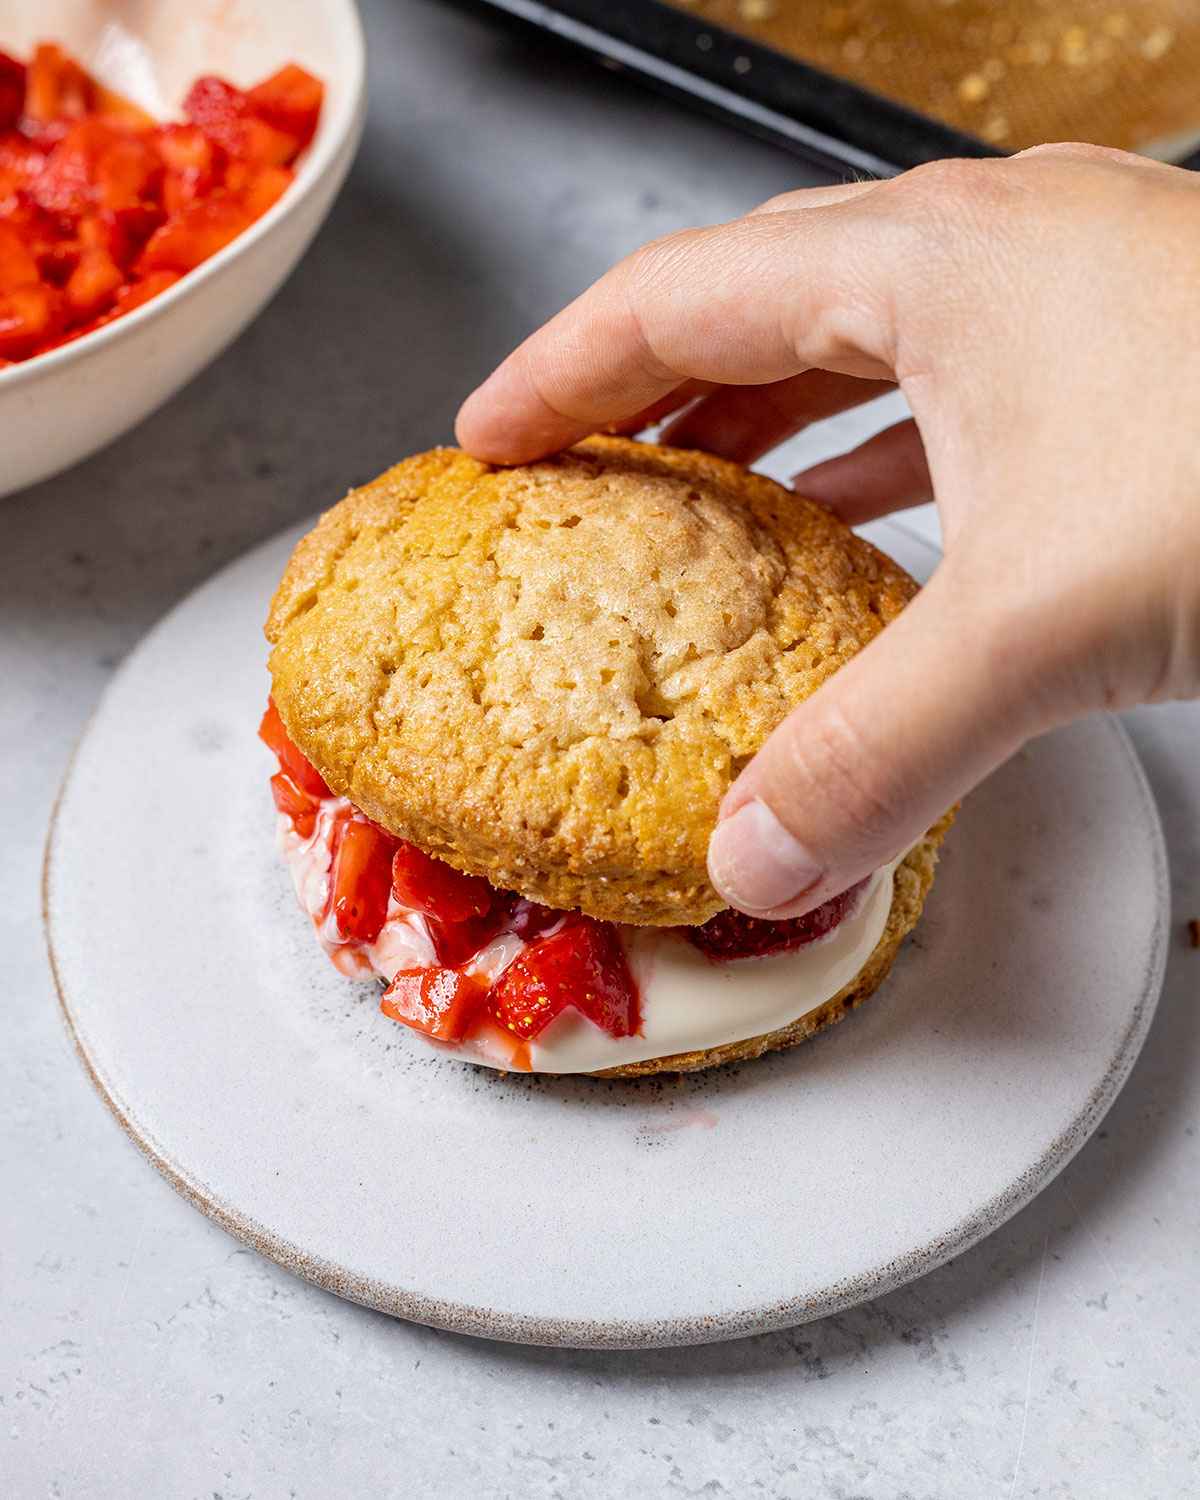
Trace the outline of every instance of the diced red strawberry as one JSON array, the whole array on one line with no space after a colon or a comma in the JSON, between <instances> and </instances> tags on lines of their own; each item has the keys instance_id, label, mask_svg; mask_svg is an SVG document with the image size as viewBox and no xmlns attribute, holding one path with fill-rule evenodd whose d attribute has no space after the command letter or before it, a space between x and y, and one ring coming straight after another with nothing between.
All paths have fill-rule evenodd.
<instances>
[{"instance_id":1,"label":"diced red strawberry","mask_svg":"<svg viewBox=\"0 0 1200 1500\"><path fill-rule=\"evenodd\" d=\"M14 132L0 136L0 205L20 192L27 192L32 182L45 165L46 153L31 141Z\"/></svg>"},{"instance_id":2,"label":"diced red strawberry","mask_svg":"<svg viewBox=\"0 0 1200 1500\"><path fill-rule=\"evenodd\" d=\"M568 1006L573 1006L595 1024L616 1038L635 1034L640 1024L637 991L620 940L612 924L590 920L574 920L563 929L530 945L509 965L492 987L488 1010L503 1027L526 1041L535 1037Z\"/></svg>"},{"instance_id":3,"label":"diced red strawberry","mask_svg":"<svg viewBox=\"0 0 1200 1500\"><path fill-rule=\"evenodd\" d=\"M444 862L432 857L408 841L401 841L394 855L392 881L397 902L445 924L461 923L486 916L492 909L494 893L488 882L480 877L463 874Z\"/></svg>"},{"instance_id":4,"label":"diced red strawberry","mask_svg":"<svg viewBox=\"0 0 1200 1500\"><path fill-rule=\"evenodd\" d=\"M56 44L44 43L38 45L26 73L24 109L25 119L35 125L45 125L59 118L76 118L86 113L92 102L92 85L87 73Z\"/></svg>"},{"instance_id":5,"label":"diced red strawberry","mask_svg":"<svg viewBox=\"0 0 1200 1500\"><path fill-rule=\"evenodd\" d=\"M397 974L382 997L381 1010L390 1018L419 1030L441 1041L458 1042L464 1039L487 997L486 985L451 968L433 968L403 971Z\"/></svg>"},{"instance_id":6,"label":"diced red strawberry","mask_svg":"<svg viewBox=\"0 0 1200 1500\"><path fill-rule=\"evenodd\" d=\"M65 286L65 295L69 319L74 322L94 316L112 304L123 282L123 273L107 251L101 248L92 248L83 251Z\"/></svg>"},{"instance_id":7,"label":"diced red strawberry","mask_svg":"<svg viewBox=\"0 0 1200 1500\"><path fill-rule=\"evenodd\" d=\"M291 820L296 831L301 837L308 838L313 832L320 801L297 786L285 771L280 771L270 778L273 799L277 809Z\"/></svg>"},{"instance_id":8,"label":"diced red strawberry","mask_svg":"<svg viewBox=\"0 0 1200 1500\"><path fill-rule=\"evenodd\" d=\"M143 305L174 285L182 278L177 272L156 271L142 278L136 283L128 284L122 288L117 298L113 315L118 316L126 314ZM314 777L316 772L309 767L311 773Z\"/></svg>"},{"instance_id":9,"label":"diced red strawberry","mask_svg":"<svg viewBox=\"0 0 1200 1500\"><path fill-rule=\"evenodd\" d=\"M209 194L221 181L224 170L225 155L204 133L198 126L190 124L171 124L156 131L155 142L166 169L162 185L162 202L167 215L174 214L186 205Z\"/></svg>"},{"instance_id":10,"label":"diced red strawberry","mask_svg":"<svg viewBox=\"0 0 1200 1500\"><path fill-rule=\"evenodd\" d=\"M297 787L317 797L327 797L331 795L330 789L317 771L292 742L274 704L273 699L269 699L267 708L261 721L258 732L260 738L275 754L281 765Z\"/></svg>"},{"instance_id":11,"label":"diced red strawberry","mask_svg":"<svg viewBox=\"0 0 1200 1500\"><path fill-rule=\"evenodd\" d=\"M209 138L233 154L240 141L239 126L250 110L245 93L215 75L204 75L196 80L185 97L182 108L184 116L203 131Z\"/></svg>"},{"instance_id":12,"label":"diced red strawberry","mask_svg":"<svg viewBox=\"0 0 1200 1500\"><path fill-rule=\"evenodd\" d=\"M14 129L21 117L24 106L26 69L22 63L0 50L0 130Z\"/></svg>"},{"instance_id":13,"label":"diced red strawberry","mask_svg":"<svg viewBox=\"0 0 1200 1500\"><path fill-rule=\"evenodd\" d=\"M57 289L41 284L17 286L0 294L0 358L22 358L43 343L54 338L62 326L62 295Z\"/></svg>"},{"instance_id":14,"label":"diced red strawberry","mask_svg":"<svg viewBox=\"0 0 1200 1500\"><path fill-rule=\"evenodd\" d=\"M39 266L37 257L16 229L0 221L0 291L6 291L23 285L39 282Z\"/></svg>"},{"instance_id":15,"label":"diced red strawberry","mask_svg":"<svg viewBox=\"0 0 1200 1500\"><path fill-rule=\"evenodd\" d=\"M195 268L227 245L248 227L253 220L246 209L232 198L213 196L192 202L175 214L151 235L136 265L138 274L153 270L187 271Z\"/></svg>"},{"instance_id":16,"label":"diced red strawberry","mask_svg":"<svg viewBox=\"0 0 1200 1500\"><path fill-rule=\"evenodd\" d=\"M260 217L282 197L294 179L294 175L289 168L281 166L269 166L258 170L248 169L248 179L236 190L239 198L253 219Z\"/></svg>"},{"instance_id":17,"label":"diced red strawberry","mask_svg":"<svg viewBox=\"0 0 1200 1500\"><path fill-rule=\"evenodd\" d=\"M391 858L395 840L368 820L353 817L343 825L333 859L331 877L331 907L338 932L343 939L373 943L386 919L390 889Z\"/></svg>"},{"instance_id":18,"label":"diced red strawberry","mask_svg":"<svg viewBox=\"0 0 1200 1500\"><path fill-rule=\"evenodd\" d=\"M296 138L300 146L307 145L315 131L323 99L324 87L318 79L296 64L289 64L248 91L248 101L255 114L272 126Z\"/></svg>"},{"instance_id":19,"label":"diced red strawberry","mask_svg":"<svg viewBox=\"0 0 1200 1500\"><path fill-rule=\"evenodd\" d=\"M195 124L213 141L232 157L264 166L286 164L298 153L301 143L295 136L272 125L252 111L247 95L224 80L210 75L198 79L185 98L183 109L186 118Z\"/></svg>"},{"instance_id":20,"label":"diced red strawberry","mask_svg":"<svg viewBox=\"0 0 1200 1500\"><path fill-rule=\"evenodd\" d=\"M158 153L147 139L131 134L114 140L99 152L93 170L96 198L103 208L119 210L137 206L156 195L163 175L163 165Z\"/></svg>"},{"instance_id":21,"label":"diced red strawberry","mask_svg":"<svg viewBox=\"0 0 1200 1500\"><path fill-rule=\"evenodd\" d=\"M764 956L801 947L826 935L838 926L855 904L867 882L864 880L814 910L796 918L774 921L749 917L731 908L724 910L699 927L684 929L686 937L709 958L718 961L725 961Z\"/></svg>"}]
</instances>

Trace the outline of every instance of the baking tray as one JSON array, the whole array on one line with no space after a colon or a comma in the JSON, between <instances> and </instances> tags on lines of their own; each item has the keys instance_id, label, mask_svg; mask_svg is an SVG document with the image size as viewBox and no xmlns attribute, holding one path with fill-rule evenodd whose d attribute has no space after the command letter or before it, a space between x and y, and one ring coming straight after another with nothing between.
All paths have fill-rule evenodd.
<instances>
[{"instance_id":1,"label":"baking tray","mask_svg":"<svg viewBox=\"0 0 1200 1500\"><path fill-rule=\"evenodd\" d=\"M610 67L632 72L660 91L679 98L838 173L884 177L942 156L993 157L1007 154L981 140L785 54L653 0L455 0L461 4L537 30L595 56ZM1200 167L1199 151L1179 164Z\"/></svg>"}]
</instances>

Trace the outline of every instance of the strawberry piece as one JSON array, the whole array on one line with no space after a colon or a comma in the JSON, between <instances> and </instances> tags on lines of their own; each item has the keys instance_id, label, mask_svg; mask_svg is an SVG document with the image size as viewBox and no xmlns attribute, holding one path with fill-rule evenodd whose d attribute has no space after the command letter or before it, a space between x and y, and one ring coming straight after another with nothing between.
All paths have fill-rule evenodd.
<instances>
[{"instance_id":1,"label":"strawberry piece","mask_svg":"<svg viewBox=\"0 0 1200 1500\"><path fill-rule=\"evenodd\" d=\"M395 840L368 820L350 817L341 829L331 867L331 907L338 933L344 939L371 943L377 938L386 918L391 885L390 876L391 861Z\"/></svg>"},{"instance_id":2,"label":"strawberry piece","mask_svg":"<svg viewBox=\"0 0 1200 1500\"><path fill-rule=\"evenodd\" d=\"M775 921L749 917L731 908L724 910L699 927L685 929L686 938L712 960L725 961L764 956L795 949L823 937L836 928L852 909L866 884L864 880L817 908L799 917Z\"/></svg>"},{"instance_id":3,"label":"strawberry piece","mask_svg":"<svg viewBox=\"0 0 1200 1500\"><path fill-rule=\"evenodd\" d=\"M8 198L28 189L45 164L46 153L35 144L15 132L7 135L0 135L0 209Z\"/></svg>"},{"instance_id":4,"label":"strawberry piece","mask_svg":"<svg viewBox=\"0 0 1200 1500\"><path fill-rule=\"evenodd\" d=\"M38 283L40 271L38 260L34 252L16 229L0 221L0 289L6 291L23 285Z\"/></svg>"},{"instance_id":5,"label":"strawberry piece","mask_svg":"<svg viewBox=\"0 0 1200 1500\"><path fill-rule=\"evenodd\" d=\"M24 110L25 120L35 125L46 125L60 118L78 118L87 112L93 101L94 87L87 73L56 44L44 43L38 45L26 72Z\"/></svg>"},{"instance_id":6,"label":"strawberry piece","mask_svg":"<svg viewBox=\"0 0 1200 1500\"><path fill-rule=\"evenodd\" d=\"M330 789L317 771L292 742L274 704L270 698L257 734L274 753L282 768L298 788L316 797L327 797L332 795Z\"/></svg>"},{"instance_id":7,"label":"strawberry piece","mask_svg":"<svg viewBox=\"0 0 1200 1500\"><path fill-rule=\"evenodd\" d=\"M569 1005L614 1037L633 1035L640 1025L637 991L617 932L611 923L574 919L560 931L527 947L504 971L492 987L489 998L489 1011L501 1026L526 1041L532 1040Z\"/></svg>"},{"instance_id":8,"label":"strawberry piece","mask_svg":"<svg viewBox=\"0 0 1200 1500\"><path fill-rule=\"evenodd\" d=\"M237 190L239 199L253 219L261 217L286 191L294 179L294 175L289 168L281 166L270 166L257 171L247 168L241 168L249 173L248 178ZM231 178L235 175L231 168Z\"/></svg>"},{"instance_id":9,"label":"strawberry piece","mask_svg":"<svg viewBox=\"0 0 1200 1500\"><path fill-rule=\"evenodd\" d=\"M441 1041L456 1042L463 1040L487 997L487 986L450 968L432 968L402 971L397 974L381 999L381 1011L390 1018L419 1030Z\"/></svg>"},{"instance_id":10,"label":"strawberry piece","mask_svg":"<svg viewBox=\"0 0 1200 1500\"><path fill-rule=\"evenodd\" d=\"M182 111L187 120L199 127L210 139L232 154L238 154L236 148L240 141L240 124L250 111L245 93L215 75L204 75L194 82L184 100Z\"/></svg>"},{"instance_id":11,"label":"strawberry piece","mask_svg":"<svg viewBox=\"0 0 1200 1500\"><path fill-rule=\"evenodd\" d=\"M181 278L178 272L153 272L134 283L127 283L118 294L115 309L100 322L106 322L130 312L148 302L177 283ZM310 766L311 775L317 776Z\"/></svg>"},{"instance_id":12,"label":"strawberry piece","mask_svg":"<svg viewBox=\"0 0 1200 1500\"><path fill-rule=\"evenodd\" d=\"M93 317L113 303L124 279L121 269L104 249L92 248L83 251L65 286L65 292L68 314L72 321Z\"/></svg>"},{"instance_id":13,"label":"strawberry piece","mask_svg":"<svg viewBox=\"0 0 1200 1500\"><path fill-rule=\"evenodd\" d=\"M184 101L183 114L230 156L264 166L286 164L298 153L301 143L296 137L271 125L253 112L246 94L218 77L210 75L196 80Z\"/></svg>"},{"instance_id":14,"label":"strawberry piece","mask_svg":"<svg viewBox=\"0 0 1200 1500\"><path fill-rule=\"evenodd\" d=\"M214 144L197 125L177 123L160 126L155 133L154 143L166 169L177 172L194 172L212 177L216 174L219 159L217 149Z\"/></svg>"},{"instance_id":15,"label":"strawberry piece","mask_svg":"<svg viewBox=\"0 0 1200 1500\"><path fill-rule=\"evenodd\" d=\"M138 275L153 270L190 271L216 253L246 229L253 220L241 204L230 198L214 196L195 201L181 209L152 234L136 264Z\"/></svg>"},{"instance_id":16,"label":"strawberry piece","mask_svg":"<svg viewBox=\"0 0 1200 1500\"><path fill-rule=\"evenodd\" d=\"M290 819L296 832L306 838L310 837L314 829L320 801L297 786L284 770L270 777L272 795L276 808Z\"/></svg>"},{"instance_id":17,"label":"strawberry piece","mask_svg":"<svg viewBox=\"0 0 1200 1500\"><path fill-rule=\"evenodd\" d=\"M393 860L392 885L398 903L444 924L463 923L486 916L492 909L495 894L488 882L480 877L463 874L444 862L432 857L408 841L400 841Z\"/></svg>"},{"instance_id":18,"label":"strawberry piece","mask_svg":"<svg viewBox=\"0 0 1200 1500\"><path fill-rule=\"evenodd\" d=\"M29 355L40 345L55 337L62 325L61 293L54 288L39 284L15 287L0 294L0 357L15 359Z\"/></svg>"},{"instance_id":19,"label":"strawberry piece","mask_svg":"<svg viewBox=\"0 0 1200 1500\"><path fill-rule=\"evenodd\" d=\"M173 124L160 128L155 135L155 144L166 169L162 184L162 203L168 215L174 214L187 204L208 195L220 181L223 173L225 156L197 125Z\"/></svg>"},{"instance_id":20,"label":"strawberry piece","mask_svg":"<svg viewBox=\"0 0 1200 1500\"><path fill-rule=\"evenodd\" d=\"M297 65L290 63L248 91L247 97L250 107L259 118L296 139L300 147L307 145L315 132L325 90L321 81Z\"/></svg>"},{"instance_id":21,"label":"strawberry piece","mask_svg":"<svg viewBox=\"0 0 1200 1500\"><path fill-rule=\"evenodd\" d=\"M0 50L0 130L9 130L16 126L23 112L24 107L26 71L24 64Z\"/></svg>"},{"instance_id":22,"label":"strawberry piece","mask_svg":"<svg viewBox=\"0 0 1200 1500\"><path fill-rule=\"evenodd\" d=\"M147 139L132 134L114 140L99 152L92 172L97 200L104 209L117 210L135 207L156 196L163 176L163 165L158 153Z\"/></svg>"}]
</instances>

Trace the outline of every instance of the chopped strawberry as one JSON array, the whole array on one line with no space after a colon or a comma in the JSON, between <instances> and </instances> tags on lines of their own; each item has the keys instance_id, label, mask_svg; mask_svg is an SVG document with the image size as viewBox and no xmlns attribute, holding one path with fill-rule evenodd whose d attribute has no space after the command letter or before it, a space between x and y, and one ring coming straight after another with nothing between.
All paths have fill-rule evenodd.
<instances>
[{"instance_id":1,"label":"chopped strawberry","mask_svg":"<svg viewBox=\"0 0 1200 1500\"><path fill-rule=\"evenodd\" d=\"M301 145L297 137L272 125L252 111L247 95L220 78L210 75L198 79L185 98L183 109L185 116L232 157L262 165L282 165L293 159Z\"/></svg>"},{"instance_id":2,"label":"chopped strawberry","mask_svg":"<svg viewBox=\"0 0 1200 1500\"><path fill-rule=\"evenodd\" d=\"M163 165L159 154L147 139L133 134L114 139L98 153L93 172L97 200L104 209L117 210L134 207L155 196L163 175Z\"/></svg>"},{"instance_id":3,"label":"chopped strawberry","mask_svg":"<svg viewBox=\"0 0 1200 1500\"><path fill-rule=\"evenodd\" d=\"M252 218L242 205L231 198L214 196L190 203L175 214L151 235L136 265L138 274L153 270L192 270L232 241L250 225Z\"/></svg>"},{"instance_id":4,"label":"chopped strawberry","mask_svg":"<svg viewBox=\"0 0 1200 1500\"><path fill-rule=\"evenodd\" d=\"M37 257L17 230L0 221L0 290L7 290L26 284L38 282L40 273Z\"/></svg>"},{"instance_id":5,"label":"chopped strawberry","mask_svg":"<svg viewBox=\"0 0 1200 1500\"><path fill-rule=\"evenodd\" d=\"M187 204L208 195L221 180L226 156L204 133L198 126L190 124L172 124L157 130L155 143L166 169L162 187L162 203L168 215L175 213Z\"/></svg>"},{"instance_id":6,"label":"chopped strawberry","mask_svg":"<svg viewBox=\"0 0 1200 1500\"><path fill-rule=\"evenodd\" d=\"M331 908L339 935L345 939L373 943L386 919L390 889L391 861L395 840L368 820L352 817L343 825L333 858L331 876Z\"/></svg>"},{"instance_id":7,"label":"chopped strawberry","mask_svg":"<svg viewBox=\"0 0 1200 1500\"><path fill-rule=\"evenodd\" d=\"M297 786L284 770L269 778L275 807L290 819L296 832L302 837L309 838L314 829L320 801Z\"/></svg>"},{"instance_id":8,"label":"chopped strawberry","mask_svg":"<svg viewBox=\"0 0 1200 1500\"><path fill-rule=\"evenodd\" d=\"M128 284L121 289L116 300L116 305L111 315L123 315L145 304L177 283L181 278L180 274L175 272L158 271L141 278L137 283ZM314 777L316 772L309 767L311 773Z\"/></svg>"},{"instance_id":9,"label":"chopped strawberry","mask_svg":"<svg viewBox=\"0 0 1200 1500\"><path fill-rule=\"evenodd\" d=\"M66 302L70 321L77 321L94 316L113 303L124 279L121 269L103 248L92 248L83 251L65 286Z\"/></svg>"},{"instance_id":10,"label":"chopped strawberry","mask_svg":"<svg viewBox=\"0 0 1200 1500\"><path fill-rule=\"evenodd\" d=\"M462 923L486 916L492 909L494 893L488 882L480 877L463 874L444 862L432 857L407 841L401 841L394 856L392 882L397 902L445 924Z\"/></svg>"},{"instance_id":11,"label":"chopped strawberry","mask_svg":"<svg viewBox=\"0 0 1200 1500\"><path fill-rule=\"evenodd\" d=\"M294 175L289 168L281 166L269 166L256 171L249 169L248 179L237 190L239 199L254 219L260 217L281 198L294 179Z\"/></svg>"},{"instance_id":12,"label":"chopped strawberry","mask_svg":"<svg viewBox=\"0 0 1200 1500\"><path fill-rule=\"evenodd\" d=\"M87 73L56 44L44 43L38 45L26 73L24 111L26 120L35 126L44 125L61 118L76 118L85 114L92 103L93 87Z\"/></svg>"},{"instance_id":13,"label":"chopped strawberry","mask_svg":"<svg viewBox=\"0 0 1200 1500\"><path fill-rule=\"evenodd\" d=\"M240 125L249 112L249 105L245 93L217 76L205 75L196 80L185 97L182 108L184 116L203 131L210 139L232 154L238 154L236 148L240 143Z\"/></svg>"},{"instance_id":14,"label":"chopped strawberry","mask_svg":"<svg viewBox=\"0 0 1200 1500\"><path fill-rule=\"evenodd\" d=\"M317 771L292 742L274 704L270 698L257 734L274 753L283 768L297 787L317 797L327 797L331 795L330 789Z\"/></svg>"},{"instance_id":15,"label":"chopped strawberry","mask_svg":"<svg viewBox=\"0 0 1200 1500\"><path fill-rule=\"evenodd\" d=\"M14 129L20 119L24 108L26 69L21 62L0 50L0 130Z\"/></svg>"},{"instance_id":16,"label":"chopped strawberry","mask_svg":"<svg viewBox=\"0 0 1200 1500\"><path fill-rule=\"evenodd\" d=\"M825 936L835 928L852 909L866 884L864 880L810 912L796 918L774 921L749 917L731 908L724 910L699 927L684 929L686 937L710 959L724 961L763 956L798 948Z\"/></svg>"},{"instance_id":17,"label":"chopped strawberry","mask_svg":"<svg viewBox=\"0 0 1200 1500\"><path fill-rule=\"evenodd\" d=\"M323 99L324 87L318 79L296 64L289 64L248 91L247 98L251 108L260 119L295 138L301 147L308 144L315 131Z\"/></svg>"},{"instance_id":18,"label":"chopped strawberry","mask_svg":"<svg viewBox=\"0 0 1200 1500\"><path fill-rule=\"evenodd\" d=\"M620 940L612 923L575 919L558 932L537 941L520 953L492 986L488 1009L501 1026L525 1040L533 1039L568 1006L573 1006L596 1025L616 1038L635 1034L640 1024L637 992Z\"/></svg>"},{"instance_id":19,"label":"chopped strawberry","mask_svg":"<svg viewBox=\"0 0 1200 1500\"><path fill-rule=\"evenodd\" d=\"M21 358L43 343L56 337L62 325L62 299L57 289L40 284L18 286L0 293L0 358Z\"/></svg>"},{"instance_id":20,"label":"chopped strawberry","mask_svg":"<svg viewBox=\"0 0 1200 1500\"><path fill-rule=\"evenodd\" d=\"M432 968L402 971L396 975L381 999L381 1011L390 1018L419 1030L441 1041L458 1042L465 1037L487 997L487 989L484 984L451 968Z\"/></svg>"},{"instance_id":21,"label":"chopped strawberry","mask_svg":"<svg viewBox=\"0 0 1200 1500\"><path fill-rule=\"evenodd\" d=\"M46 153L35 144L15 132L0 136L0 205L19 192L26 192L45 164Z\"/></svg>"}]
</instances>

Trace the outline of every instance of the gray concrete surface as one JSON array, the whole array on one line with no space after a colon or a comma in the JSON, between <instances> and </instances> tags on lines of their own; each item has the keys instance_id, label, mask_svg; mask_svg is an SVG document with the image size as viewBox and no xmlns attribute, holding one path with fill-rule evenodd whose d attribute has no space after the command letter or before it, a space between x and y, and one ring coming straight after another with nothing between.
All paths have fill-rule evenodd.
<instances>
[{"instance_id":1,"label":"gray concrete surface","mask_svg":"<svg viewBox=\"0 0 1200 1500\"><path fill-rule=\"evenodd\" d=\"M723 1496L815 1500L972 1500L986 1496L1161 1500L1200 1492L1196 1262L1200 1239L1200 954L1184 948L1183 919L1200 915L1200 709L1181 706L1129 717L1169 829L1177 920L1166 993L1143 1059L1097 1138L1034 1204L980 1246L911 1287L817 1325L723 1346L634 1355L513 1348L405 1326L320 1293L234 1243L192 1210L137 1156L91 1091L59 1021L40 933L38 877L44 826L70 750L115 665L159 614L220 564L410 450L446 438L456 401L520 335L636 242L679 225L724 218L813 175L787 156L729 133L584 62L567 60L428 0L368 3L373 107L361 158L327 229L275 303L227 355L138 431L82 467L0 506L0 785L4 812L0 870L0 1496L218 1500L365 1495L526 1497Z\"/></svg>"}]
</instances>

